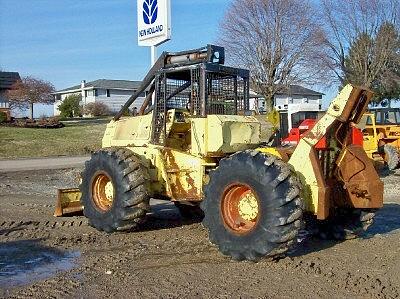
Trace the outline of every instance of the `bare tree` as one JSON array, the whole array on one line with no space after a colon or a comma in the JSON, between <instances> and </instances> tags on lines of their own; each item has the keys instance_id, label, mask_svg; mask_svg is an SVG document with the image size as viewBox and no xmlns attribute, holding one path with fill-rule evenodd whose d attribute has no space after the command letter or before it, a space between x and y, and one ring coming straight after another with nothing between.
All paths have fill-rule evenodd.
<instances>
[{"instance_id":1,"label":"bare tree","mask_svg":"<svg viewBox=\"0 0 400 299\"><path fill-rule=\"evenodd\" d=\"M320 61L333 72L335 78L341 84L345 84L349 77L355 79L355 75L354 71L357 70L356 74L358 83L371 87L374 81L385 72L385 69L390 62L391 57L388 47L392 46L392 39L393 35L388 34L389 27L381 27L385 24L393 24L394 28L398 28L398 19L400 15L399 0L321 0L321 19L325 20L324 25L325 37L324 44L327 51L322 54ZM353 60L353 64L349 63L350 56Z\"/></svg>"},{"instance_id":2,"label":"bare tree","mask_svg":"<svg viewBox=\"0 0 400 299\"><path fill-rule=\"evenodd\" d=\"M39 79L28 76L22 78L21 81L18 81L13 85L11 90L7 91L6 96L10 103L10 108L25 108L29 107L30 111L30 118L33 119L33 103L54 103L54 98L51 93L55 91L54 86L49 82Z\"/></svg>"},{"instance_id":3,"label":"bare tree","mask_svg":"<svg viewBox=\"0 0 400 299\"><path fill-rule=\"evenodd\" d=\"M272 108L274 94L287 90L288 85L297 83L312 84L320 80L323 73L322 68L315 68L316 60L320 58L319 52L320 45L323 38L322 33L313 9L307 1L297 0L234 0L230 6L220 26L220 34L222 42L234 63L250 69L251 73L251 83L256 92L265 97L268 111Z\"/></svg>"}]
</instances>

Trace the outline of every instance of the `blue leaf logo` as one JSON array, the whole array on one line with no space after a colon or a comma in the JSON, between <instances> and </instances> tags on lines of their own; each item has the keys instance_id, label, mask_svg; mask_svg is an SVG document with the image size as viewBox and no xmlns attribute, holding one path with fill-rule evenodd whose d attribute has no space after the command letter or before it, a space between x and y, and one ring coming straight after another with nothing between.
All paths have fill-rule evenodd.
<instances>
[{"instance_id":1,"label":"blue leaf logo","mask_svg":"<svg viewBox=\"0 0 400 299\"><path fill-rule=\"evenodd\" d=\"M158 13L158 1L156 0L144 0L143 3L143 17L144 23L149 25L154 23L156 21Z\"/></svg>"}]
</instances>

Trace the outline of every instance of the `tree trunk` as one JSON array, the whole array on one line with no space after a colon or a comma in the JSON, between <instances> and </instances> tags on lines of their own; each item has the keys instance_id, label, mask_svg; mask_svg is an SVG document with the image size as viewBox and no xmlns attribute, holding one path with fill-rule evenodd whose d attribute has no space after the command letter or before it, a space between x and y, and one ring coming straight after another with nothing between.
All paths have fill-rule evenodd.
<instances>
[{"instance_id":1,"label":"tree trunk","mask_svg":"<svg viewBox=\"0 0 400 299\"><path fill-rule=\"evenodd\" d=\"M267 114L273 110L274 106L274 100L272 95L272 97L270 96L265 96L265 106L266 112Z\"/></svg>"},{"instance_id":2,"label":"tree trunk","mask_svg":"<svg viewBox=\"0 0 400 299\"><path fill-rule=\"evenodd\" d=\"M31 102L29 103L30 109L30 119L33 120L33 102Z\"/></svg>"},{"instance_id":3,"label":"tree trunk","mask_svg":"<svg viewBox=\"0 0 400 299\"><path fill-rule=\"evenodd\" d=\"M254 106L255 114L258 115L260 114L259 107L259 102L258 98L255 98L254 102Z\"/></svg>"}]
</instances>

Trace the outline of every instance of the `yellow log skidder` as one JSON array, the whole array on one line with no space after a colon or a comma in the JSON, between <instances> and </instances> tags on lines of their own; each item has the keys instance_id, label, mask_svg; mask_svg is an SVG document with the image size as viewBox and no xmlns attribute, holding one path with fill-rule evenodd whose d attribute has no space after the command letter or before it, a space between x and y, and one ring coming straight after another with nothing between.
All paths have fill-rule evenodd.
<instances>
[{"instance_id":1,"label":"yellow log skidder","mask_svg":"<svg viewBox=\"0 0 400 299\"><path fill-rule=\"evenodd\" d=\"M379 109L374 109L364 114L358 126L362 131L363 135L363 147L368 156L375 161L379 161L383 160L387 165L390 170L394 170L399 166L400 158L400 108L377 108Z\"/></svg>"},{"instance_id":2,"label":"yellow log skidder","mask_svg":"<svg viewBox=\"0 0 400 299\"><path fill-rule=\"evenodd\" d=\"M361 146L351 144L349 127L353 123L357 123L364 112L372 95L368 90L347 85L331 104L327 112L295 148L270 148L261 146L259 121L249 113L249 70L224 66L224 48L210 45L199 49L175 53L163 53L144 79L141 87L107 126L102 142L103 148L93 154L90 160L86 162L80 187L80 200L85 215L93 227L107 232L128 231L137 228L151 209L149 202L150 197L170 199L184 213L201 209L204 214L203 225L208 231L210 240L221 252L238 260L257 260L262 257L280 255L295 244L306 214L314 217L324 229L324 234L337 238L345 238L366 228L372 221L374 209L381 208L383 201L383 184ZM149 92L137 116L120 118L123 112L145 90ZM328 145L327 150L316 150L314 146L324 136ZM65 204L60 194L59 213L68 208L68 196Z\"/></svg>"}]
</instances>

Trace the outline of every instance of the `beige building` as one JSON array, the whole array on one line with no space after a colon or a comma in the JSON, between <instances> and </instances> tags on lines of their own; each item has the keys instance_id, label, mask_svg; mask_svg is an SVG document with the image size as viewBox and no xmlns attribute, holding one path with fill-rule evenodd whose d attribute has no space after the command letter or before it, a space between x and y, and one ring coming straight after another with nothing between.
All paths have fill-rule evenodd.
<instances>
[{"instance_id":1,"label":"beige building","mask_svg":"<svg viewBox=\"0 0 400 299\"><path fill-rule=\"evenodd\" d=\"M60 90L54 93L55 98L54 109L54 115L59 115L61 112L57 108L66 97L72 94L80 94L82 97L81 105L85 105L89 103L98 102L106 104L112 113L118 112L132 94L137 91L142 81L116 80L99 79L91 82L82 81L80 85L73 86L65 89ZM140 108L145 98L145 92L135 101L131 108L135 107Z\"/></svg>"}]
</instances>

